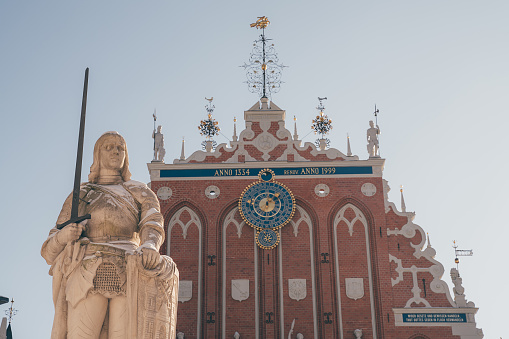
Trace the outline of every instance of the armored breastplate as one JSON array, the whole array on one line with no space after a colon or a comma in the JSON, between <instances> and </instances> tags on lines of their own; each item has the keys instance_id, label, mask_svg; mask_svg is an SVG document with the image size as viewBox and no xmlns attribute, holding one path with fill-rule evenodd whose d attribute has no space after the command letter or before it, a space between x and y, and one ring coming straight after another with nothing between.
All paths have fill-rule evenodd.
<instances>
[{"instance_id":1,"label":"armored breastplate","mask_svg":"<svg viewBox=\"0 0 509 339\"><path fill-rule=\"evenodd\" d=\"M90 191L88 192L83 200L89 203L85 207L86 213L90 213L91 217L86 226L85 236L89 238L92 242L107 242L117 240L129 240L134 238L134 234L137 230L139 221L139 209L136 202L131 194L121 185L105 185L89 184Z\"/></svg>"}]
</instances>

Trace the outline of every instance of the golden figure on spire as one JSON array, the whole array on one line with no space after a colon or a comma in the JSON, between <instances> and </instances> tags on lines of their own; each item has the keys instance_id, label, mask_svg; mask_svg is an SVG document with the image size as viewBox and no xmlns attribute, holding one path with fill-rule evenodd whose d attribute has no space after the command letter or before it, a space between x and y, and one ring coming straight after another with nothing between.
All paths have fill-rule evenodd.
<instances>
[{"instance_id":1,"label":"golden figure on spire","mask_svg":"<svg viewBox=\"0 0 509 339\"><path fill-rule=\"evenodd\" d=\"M267 17L263 16L262 17L258 17L258 20L254 23L250 24L250 27L256 27L257 29L261 29L259 28L265 29L270 23L270 22Z\"/></svg>"}]
</instances>

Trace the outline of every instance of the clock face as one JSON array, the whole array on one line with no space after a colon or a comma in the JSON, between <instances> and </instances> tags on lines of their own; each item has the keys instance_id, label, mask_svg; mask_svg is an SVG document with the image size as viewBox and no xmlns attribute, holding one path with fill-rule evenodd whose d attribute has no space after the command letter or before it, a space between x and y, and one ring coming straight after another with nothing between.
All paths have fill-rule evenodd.
<instances>
[{"instance_id":1,"label":"clock face","mask_svg":"<svg viewBox=\"0 0 509 339\"><path fill-rule=\"evenodd\" d=\"M273 181L259 181L248 186L242 195L239 201L239 208L242 218L250 225L258 229L271 229L280 228L290 221L295 211L295 200L292 193L283 184Z\"/></svg>"}]
</instances>

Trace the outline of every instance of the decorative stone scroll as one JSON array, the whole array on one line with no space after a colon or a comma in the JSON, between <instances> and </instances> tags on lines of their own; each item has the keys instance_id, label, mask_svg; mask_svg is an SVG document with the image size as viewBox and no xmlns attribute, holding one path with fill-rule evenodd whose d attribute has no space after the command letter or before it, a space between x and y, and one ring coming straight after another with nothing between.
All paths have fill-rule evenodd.
<instances>
[{"instance_id":1,"label":"decorative stone scroll","mask_svg":"<svg viewBox=\"0 0 509 339\"><path fill-rule=\"evenodd\" d=\"M350 299L356 300L362 298L364 295L364 291L363 278L345 278L346 294Z\"/></svg>"},{"instance_id":2,"label":"decorative stone scroll","mask_svg":"<svg viewBox=\"0 0 509 339\"><path fill-rule=\"evenodd\" d=\"M249 298L249 280L245 279L238 279L236 280L232 280L232 298L235 300L240 301L240 302Z\"/></svg>"},{"instance_id":3,"label":"decorative stone scroll","mask_svg":"<svg viewBox=\"0 0 509 339\"><path fill-rule=\"evenodd\" d=\"M182 280L179 283L179 288L178 301L183 303L192 299L192 281Z\"/></svg>"},{"instance_id":4,"label":"decorative stone scroll","mask_svg":"<svg viewBox=\"0 0 509 339\"><path fill-rule=\"evenodd\" d=\"M291 299L299 301L306 298L307 294L306 283L306 279L288 279L289 291L289 295Z\"/></svg>"}]
</instances>

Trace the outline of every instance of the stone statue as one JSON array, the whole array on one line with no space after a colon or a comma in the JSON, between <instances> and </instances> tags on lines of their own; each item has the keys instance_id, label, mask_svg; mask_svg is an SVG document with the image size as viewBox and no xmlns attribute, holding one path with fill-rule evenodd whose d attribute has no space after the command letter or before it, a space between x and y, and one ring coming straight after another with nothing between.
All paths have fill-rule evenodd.
<instances>
[{"instance_id":1,"label":"stone statue","mask_svg":"<svg viewBox=\"0 0 509 339\"><path fill-rule=\"evenodd\" d=\"M464 293L465 289L462 285L462 279L460 276L459 271L455 268L451 268L450 274L451 276L452 281L454 285L453 289L455 300L456 303L458 307L467 307L467 305L466 298Z\"/></svg>"},{"instance_id":2,"label":"stone statue","mask_svg":"<svg viewBox=\"0 0 509 339\"><path fill-rule=\"evenodd\" d=\"M157 128L157 133L154 129L152 137L154 140L154 161L164 161L165 152L164 145L164 137L162 133L161 134L162 127L160 124Z\"/></svg>"},{"instance_id":3,"label":"stone statue","mask_svg":"<svg viewBox=\"0 0 509 339\"><path fill-rule=\"evenodd\" d=\"M304 335L302 333L298 333L296 336L297 339L304 339Z\"/></svg>"},{"instance_id":4,"label":"stone statue","mask_svg":"<svg viewBox=\"0 0 509 339\"><path fill-rule=\"evenodd\" d=\"M177 339L183 339L185 338L185 334L182 332L178 332L177 335Z\"/></svg>"},{"instance_id":5,"label":"stone statue","mask_svg":"<svg viewBox=\"0 0 509 339\"><path fill-rule=\"evenodd\" d=\"M354 332L354 334L356 338L357 339L361 339L362 337L362 330L360 329L356 329Z\"/></svg>"},{"instance_id":6,"label":"stone statue","mask_svg":"<svg viewBox=\"0 0 509 339\"><path fill-rule=\"evenodd\" d=\"M237 331L235 332L233 337L235 338L233 339L240 339L240 335Z\"/></svg>"},{"instance_id":7,"label":"stone statue","mask_svg":"<svg viewBox=\"0 0 509 339\"><path fill-rule=\"evenodd\" d=\"M375 128L374 126L374 122L373 121L369 121L370 128L367 131L367 140L368 144L367 147L368 153L370 157L379 157L378 151L379 149L379 144L378 135L380 134L380 130L378 124Z\"/></svg>"},{"instance_id":8,"label":"stone statue","mask_svg":"<svg viewBox=\"0 0 509 339\"><path fill-rule=\"evenodd\" d=\"M53 277L53 300L56 307L51 339L92 338L120 338L124 339L147 338L175 338L175 332L178 289L178 270L170 257L159 255L159 249L164 240L163 220L157 197L145 184L130 179L128 152L124 138L116 132L107 132L98 139L94 148L93 162L87 183L81 185L80 194L79 215L91 214L91 219L79 224L70 224L59 230L55 227L51 229L48 237L42 247L41 253L51 267L50 273ZM57 225L69 220L71 214L72 194L65 201L57 221Z\"/></svg>"}]
</instances>

